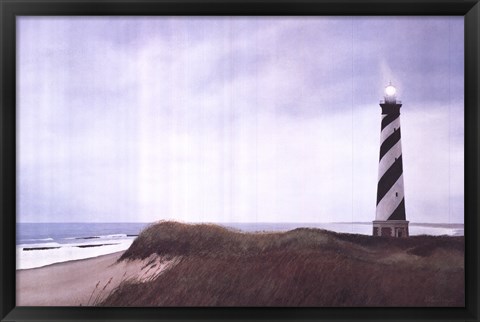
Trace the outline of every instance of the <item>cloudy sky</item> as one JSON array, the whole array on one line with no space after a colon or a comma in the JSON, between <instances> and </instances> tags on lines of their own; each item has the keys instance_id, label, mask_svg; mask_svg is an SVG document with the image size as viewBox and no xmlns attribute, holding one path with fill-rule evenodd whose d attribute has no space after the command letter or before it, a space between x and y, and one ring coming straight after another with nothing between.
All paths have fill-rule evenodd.
<instances>
[{"instance_id":1,"label":"cloudy sky","mask_svg":"<svg viewBox=\"0 0 480 322\"><path fill-rule=\"evenodd\" d=\"M381 111L378 104L389 81L396 86L403 105L401 112L406 215L411 222L432 222L463 223L464 101L463 17L154 17L150 18L118 17L22 17L17 19L18 131L17 158L18 194L17 222L148 222L162 219L217 222L304 222L372 221L375 217Z\"/></svg>"}]
</instances>

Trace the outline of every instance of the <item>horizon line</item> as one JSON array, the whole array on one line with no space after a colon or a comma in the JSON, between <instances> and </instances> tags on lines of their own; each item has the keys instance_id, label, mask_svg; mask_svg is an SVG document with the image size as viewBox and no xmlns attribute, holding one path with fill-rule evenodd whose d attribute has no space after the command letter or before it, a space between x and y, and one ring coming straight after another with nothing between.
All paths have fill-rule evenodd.
<instances>
[{"instance_id":1,"label":"horizon line","mask_svg":"<svg viewBox=\"0 0 480 322\"><path fill-rule=\"evenodd\" d=\"M125 221L116 222L112 221L92 222L94 221L78 222L79 221L71 222L18 222L15 224L150 224L162 222L176 222L190 224L250 224L254 223L263 224L370 224L374 221L350 222L347 221L343 222L315 222L311 221L307 222L294 221L288 222L280 222L260 221L256 222L252 221L247 222L237 221L228 221L230 222L222 221L217 222L211 221L190 221L168 220L159 220L155 221L147 222ZM409 224L458 224L465 225L461 222L415 222L409 221Z\"/></svg>"}]
</instances>

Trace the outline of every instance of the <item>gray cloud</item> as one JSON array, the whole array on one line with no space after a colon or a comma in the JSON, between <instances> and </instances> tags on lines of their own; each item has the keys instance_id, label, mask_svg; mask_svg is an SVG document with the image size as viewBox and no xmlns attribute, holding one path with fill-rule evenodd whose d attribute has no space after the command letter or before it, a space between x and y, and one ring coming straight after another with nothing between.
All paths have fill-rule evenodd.
<instances>
[{"instance_id":1,"label":"gray cloud","mask_svg":"<svg viewBox=\"0 0 480 322\"><path fill-rule=\"evenodd\" d=\"M396 17L214 18L210 17L106 18L20 17L19 22L19 100L18 115L19 221L149 221L168 218L190 221L367 221L374 219L380 126L380 109L377 105L389 80L396 84L402 101L402 127L407 216L409 220L419 222L463 222L463 19L459 17Z\"/></svg>"}]
</instances>

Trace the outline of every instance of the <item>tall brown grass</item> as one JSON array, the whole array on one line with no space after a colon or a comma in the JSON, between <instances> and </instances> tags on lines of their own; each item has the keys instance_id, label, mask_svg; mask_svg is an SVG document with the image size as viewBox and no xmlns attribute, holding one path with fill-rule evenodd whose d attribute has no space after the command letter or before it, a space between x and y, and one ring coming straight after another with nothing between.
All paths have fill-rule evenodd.
<instances>
[{"instance_id":1,"label":"tall brown grass","mask_svg":"<svg viewBox=\"0 0 480 322\"><path fill-rule=\"evenodd\" d=\"M418 236L407 238L382 238L350 234L341 234L323 230L303 228L281 233L243 233L212 225L190 225L171 222L161 222L149 227L141 233L119 260L145 259L154 253L167 258L179 257L179 262L152 281L144 283L123 283L100 304L106 306L316 306L324 307L347 306L464 306L464 237Z\"/></svg>"}]
</instances>

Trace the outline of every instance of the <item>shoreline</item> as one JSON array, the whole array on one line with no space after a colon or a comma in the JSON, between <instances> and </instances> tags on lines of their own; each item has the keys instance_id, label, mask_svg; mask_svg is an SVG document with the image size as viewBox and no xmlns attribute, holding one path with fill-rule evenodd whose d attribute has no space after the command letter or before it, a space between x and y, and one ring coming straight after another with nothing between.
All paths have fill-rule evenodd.
<instances>
[{"instance_id":1,"label":"shoreline","mask_svg":"<svg viewBox=\"0 0 480 322\"><path fill-rule=\"evenodd\" d=\"M66 260L68 261L57 262L49 264L43 266L28 268L24 268L16 269L16 272L36 270L42 269L70 263L78 262L82 262L90 260L98 259L102 257L117 255L118 255L119 258L126 250L122 250L124 251L119 251L107 254L100 255L86 258L76 259Z\"/></svg>"},{"instance_id":2,"label":"shoreline","mask_svg":"<svg viewBox=\"0 0 480 322\"><path fill-rule=\"evenodd\" d=\"M52 246L48 244L43 245L39 243L30 245L17 245L16 248L17 259L16 264L16 269L20 270L38 268L59 263L64 263L76 260L84 260L125 251L130 246L133 241L133 239L127 241L111 242L106 241L102 243L94 242L96 243L72 244L58 244Z\"/></svg>"}]
</instances>

